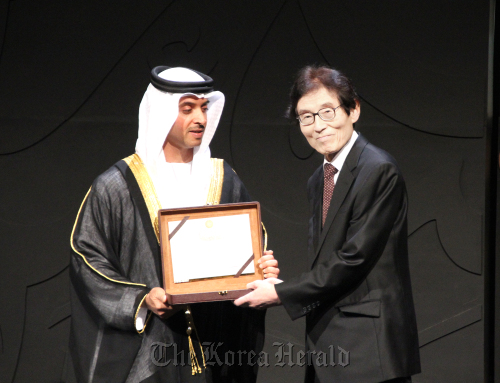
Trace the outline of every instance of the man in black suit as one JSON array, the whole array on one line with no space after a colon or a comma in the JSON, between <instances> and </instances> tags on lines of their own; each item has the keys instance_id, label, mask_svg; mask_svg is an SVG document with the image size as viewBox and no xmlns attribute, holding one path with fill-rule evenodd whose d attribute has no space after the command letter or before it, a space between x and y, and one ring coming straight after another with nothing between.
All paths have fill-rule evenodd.
<instances>
[{"instance_id":1,"label":"man in black suit","mask_svg":"<svg viewBox=\"0 0 500 383\"><path fill-rule=\"evenodd\" d=\"M359 99L349 79L336 70L326 67L306 67L300 71L291 91L290 115L297 118L302 132L312 147L324 156L324 162L308 181L308 196L312 213L309 223L309 270L300 276L284 282L278 280L256 281L248 285L253 291L234 302L239 305L261 308L282 304L293 320L306 315L306 348L309 353L306 382L366 383L387 382L411 382L411 375L421 372L416 323L409 273L407 239L407 198L404 180L394 159L386 152L374 146L353 129L360 114ZM331 360L342 350L343 361Z\"/></svg>"}]
</instances>

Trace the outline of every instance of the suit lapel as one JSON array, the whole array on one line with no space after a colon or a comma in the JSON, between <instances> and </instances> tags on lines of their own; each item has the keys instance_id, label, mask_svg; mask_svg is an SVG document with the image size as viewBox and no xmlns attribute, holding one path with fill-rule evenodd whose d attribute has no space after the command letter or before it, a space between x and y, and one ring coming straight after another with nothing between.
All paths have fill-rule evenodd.
<instances>
[{"instance_id":1,"label":"suit lapel","mask_svg":"<svg viewBox=\"0 0 500 383\"><path fill-rule=\"evenodd\" d=\"M321 231L321 220L317 227L317 233L319 233L319 237L315 249L315 255L313 261L316 259L329 231L329 229L332 223L347 195L355 178L354 171L357 166L361 153L368 142L365 138L360 135L359 136L351 149L345 161L336 183L323 229ZM322 189L321 187L320 199L322 199ZM323 181L321 183L323 186Z\"/></svg>"},{"instance_id":2,"label":"suit lapel","mask_svg":"<svg viewBox=\"0 0 500 383\"><path fill-rule=\"evenodd\" d=\"M321 168L316 179L313 183L315 189L313 192L313 204L312 213L313 215L312 220L313 226L312 231L313 249L311 263L314 258L317 252L319 236L321 231L322 207L322 199L324 183L324 178L323 165Z\"/></svg>"},{"instance_id":3,"label":"suit lapel","mask_svg":"<svg viewBox=\"0 0 500 383\"><path fill-rule=\"evenodd\" d=\"M317 255L326 237L329 228L332 224L335 217L338 211L349 191L353 181L354 181L354 177L348 168L343 167L339 176L333 192L332 198L323 229L321 232L318 243L316 254Z\"/></svg>"}]
</instances>

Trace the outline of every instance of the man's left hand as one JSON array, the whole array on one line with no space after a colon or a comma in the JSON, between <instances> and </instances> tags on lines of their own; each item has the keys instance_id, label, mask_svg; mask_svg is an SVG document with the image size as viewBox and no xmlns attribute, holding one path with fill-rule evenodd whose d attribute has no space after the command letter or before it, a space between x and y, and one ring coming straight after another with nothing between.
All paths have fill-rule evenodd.
<instances>
[{"instance_id":1,"label":"man's left hand","mask_svg":"<svg viewBox=\"0 0 500 383\"><path fill-rule=\"evenodd\" d=\"M272 249L264 252L264 255L258 260L259 266L263 271L264 278L278 278L280 271L278 267L278 261L274 258Z\"/></svg>"},{"instance_id":2,"label":"man's left hand","mask_svg":"<svg viewBox=\"0 0 500 383\"><path fill-rule=\"evenodd\" d=\"M263 280L257 280L248 284L246 288L254 290L234 301L235 306L249 307L259 309L263 309L281 304L281 302L276 292L274 285L284 281L274 278Z\"/></svg>"}]
</instances>

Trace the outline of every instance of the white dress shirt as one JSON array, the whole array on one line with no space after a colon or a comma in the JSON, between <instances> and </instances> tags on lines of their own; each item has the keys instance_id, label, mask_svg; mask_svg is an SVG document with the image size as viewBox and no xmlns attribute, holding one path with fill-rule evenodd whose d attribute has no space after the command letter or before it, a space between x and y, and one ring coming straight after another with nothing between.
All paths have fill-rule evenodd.
<instances>
[{"instance_id":1,"label":"white dress shirt","mask_svg":"<svg viewBox=\"0 0 500 383\"><path fill-rule=\"evenodd\" d=\"M329 163L333 165L338 171L334 176L334 181L336 185L339 175L347 156L359 135L355 130L353 133L348 141L341 150L338 151L332 160L333 161L328 161L325 156L324 160L324 164Z\"/></svg>"}]
</instances>

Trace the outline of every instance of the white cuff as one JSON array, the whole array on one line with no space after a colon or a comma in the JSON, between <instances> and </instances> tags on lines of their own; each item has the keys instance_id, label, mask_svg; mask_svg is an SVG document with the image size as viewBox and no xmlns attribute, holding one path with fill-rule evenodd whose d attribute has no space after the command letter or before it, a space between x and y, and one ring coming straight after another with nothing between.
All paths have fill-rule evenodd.
<instances>
[{"instance_id":1,"label":"white cuff","mask_svg":"<svg viewBox=\"0 0 500 383\"><path fill-rule=\"evenodd\" d=\"M138 331L142 331L143 329L145 324L148 311L149 310L145 307L140 307L138 312L137 315L135 323L136 329Z\"/></svg>"}]
</instances>

